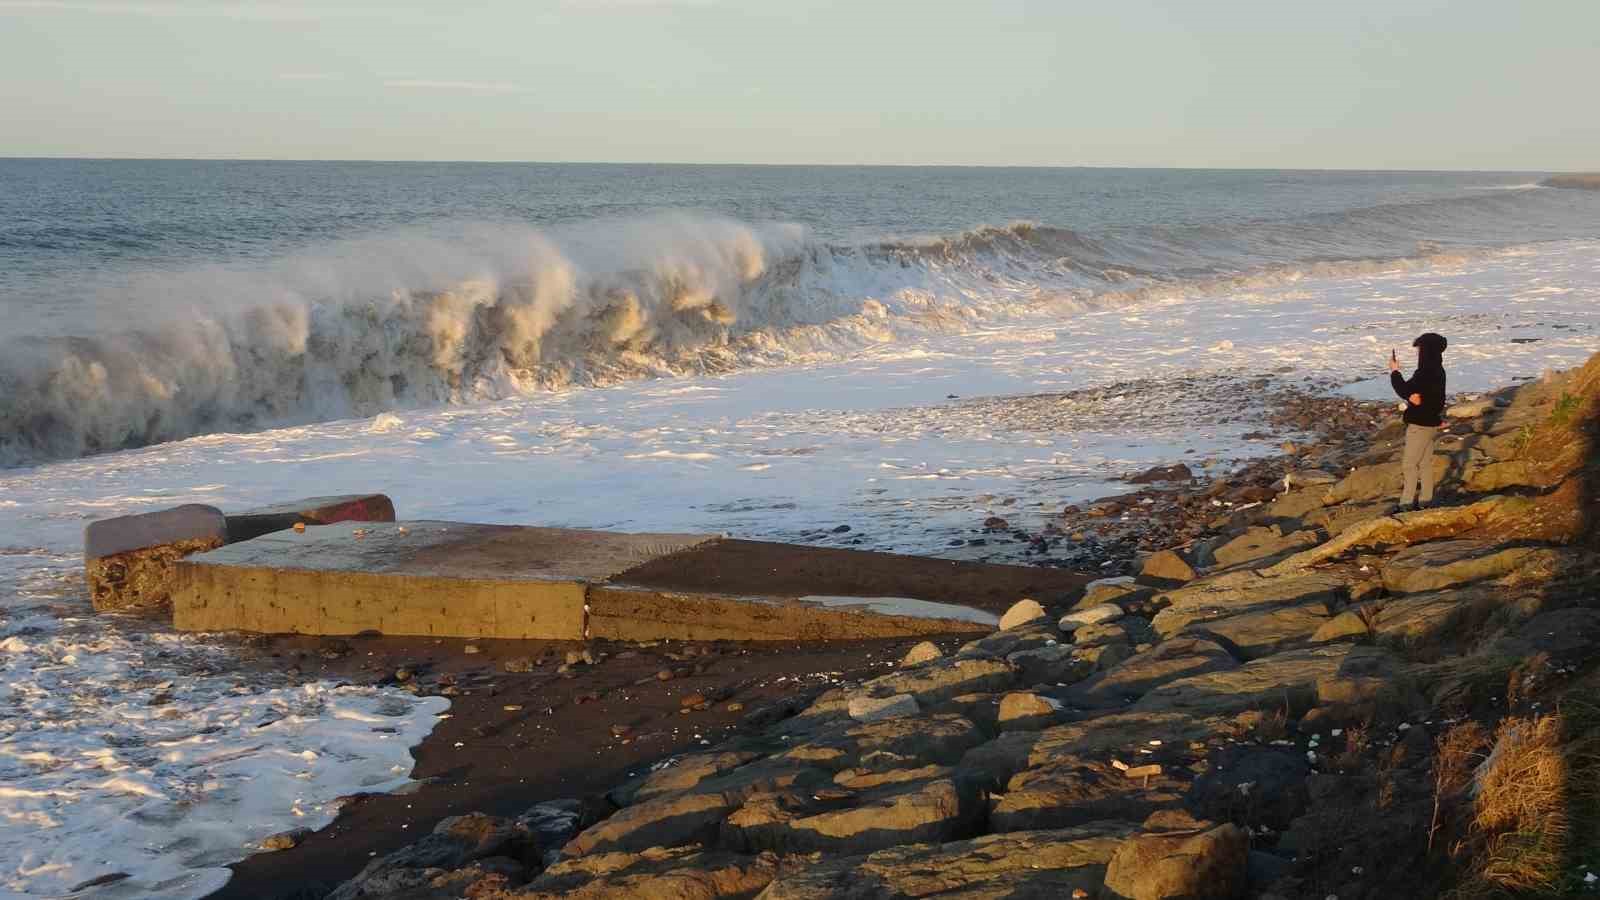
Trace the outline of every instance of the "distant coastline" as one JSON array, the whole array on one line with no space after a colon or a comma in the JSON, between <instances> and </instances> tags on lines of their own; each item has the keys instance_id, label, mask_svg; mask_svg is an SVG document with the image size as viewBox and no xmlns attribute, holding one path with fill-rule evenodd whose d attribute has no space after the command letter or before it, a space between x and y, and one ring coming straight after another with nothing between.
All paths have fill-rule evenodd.
<instances>
[{"instance_id":1,"label":"distant coastline","mask_svg":"<svg viewBox=\"0 0 1600 900\"><path fill-rule=\"evenodd\" d=\"M1547 178L1540 182L1542 186L1548 187L1593 190L1600 190L1600 173L1592 174L1577 174L1557 175Z\"/></svg>"}]
</instances>

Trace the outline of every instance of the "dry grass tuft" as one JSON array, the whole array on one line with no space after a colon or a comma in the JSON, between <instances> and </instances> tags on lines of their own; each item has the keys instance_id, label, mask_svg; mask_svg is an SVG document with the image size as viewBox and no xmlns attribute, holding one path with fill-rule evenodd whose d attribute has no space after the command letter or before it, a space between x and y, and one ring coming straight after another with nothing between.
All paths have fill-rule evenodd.
<instances>
[{"instance_id":1,"label":"dry grass tuft","mask_svg":"<svg viewBox=\"0 0 1600 900\"><path fill-rule=\"evenodd\" d=\"M1443 823L1441 817L1446 810L1461 799L1472 783L1473 772L1477 767L1489 742L1485 730L1476 722L1470 720L1454 726L1435 739L1436 753L1433 767L1434 797L1428 844L1430 852Z\"/></svg>"},{"instance_id":2,"label":"dry grass tuft","mask_svg":"<svg viewBox=\"0 0 1600 900\"><path fill-rule=\"evenodd\" d=\"M1558 890L1568 855L1569 817L1568 813L1570 768L1562 745L1565 724L1559 715L1508 719L1501 723L1492 751L1473 777L1474 816L1471 822L1475 849L1469 875L1456 893L1463 898L1489 897L1506 893L1550 893Z\"/></svg>"}]
</instances>

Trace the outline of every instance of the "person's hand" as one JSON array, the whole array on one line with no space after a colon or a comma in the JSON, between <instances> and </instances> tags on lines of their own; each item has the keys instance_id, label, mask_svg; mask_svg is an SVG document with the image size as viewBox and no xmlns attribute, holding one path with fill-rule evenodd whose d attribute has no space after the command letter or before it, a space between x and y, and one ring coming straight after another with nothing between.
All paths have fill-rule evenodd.
<instances>
[{"instance_id":1,"label":"person's hand","mask_svg":"<svg viewBox=\"0 0 1600 900\"><path fill-rule=\"evenodd\" d=\"M1396 359L1392 357L1391 358L1388 363L1390 372L1399 372L1401 369L1401 363Z\"/></svg>"},{"instance_id":2,"label":"person's hand","mask_svg":"<svg viewBox=\"0 0 1600 900\"><path fill-rule=\"evenodd\" d=\"M1409 403L1413 406L1420 406L1422 402L1422 398L1420 393L1412 393L1408 399Z\"/></svg>"}]
</instances>

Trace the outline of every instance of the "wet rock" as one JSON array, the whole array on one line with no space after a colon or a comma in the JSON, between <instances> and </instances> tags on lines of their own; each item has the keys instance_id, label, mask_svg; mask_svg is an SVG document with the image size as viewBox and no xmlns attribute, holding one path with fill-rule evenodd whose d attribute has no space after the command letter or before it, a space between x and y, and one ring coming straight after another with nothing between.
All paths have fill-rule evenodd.
<instances>
[{"instance_id":1,"label":"wet rock","mask_svg":"<svg viewBox=\"0 0 1600 900\"><path fill-rule=\"evenodd\" d=\"M937 645L930 641L923 641L912 647L903 658L901 662L901 666L912 666L942 658L943 654Z\"/></svg>"},{"instance_id":2,"label":"wet rock","mask_svg":"<svg viewBox=\"0 0 1600 900\"><path fill-rule=\"evenodd\" d=\"M1020 626L1036 622L1046 617L1046 612L1042 605L1034 600L1025 598L1012 605L1000 619L999 627L1002 631L1016 628Z\"/></svg>"},{"instance_id":3,"label":"wet rock","mask_svg":"<svg viewBox=\"0 0 1600 900\"><path fill-rule=\"evenodd\" d=\"M504 671L510 673L526 673L534 671L537 667L537 663L532 657L524 656L508 659L501 665Z\"/></svg>"},{"instance_id":4,"label":"wet rock","mask_svg":"<svg viewBox=\"0 0 1600 900\"><path fill-rule=\"evenodd\" d=\"M272 851L291 849L299 844L313 833L311 829L302 827L276 833L265 838L259 843L262 850Z\"/></svg>"},{"instance_id":5,"label":"wet rock","mask_svg":"<svg viewBox=\"0 0 1600 900\"><path fill-rule=\"evenodd\" d=\"M369 862L356 877L341 885L328 896L328 900L355 900L366 897L380 897L429 886L440 870L458 870L476 861L501 856L516 858L532 849L533 839L528 829L510 820L478 813L442 819L430 834L412 844Z\"/></svg>"},{"instance_id":6,"label":"wet rock","mask_svg":"<svg viewBox=\"0 0 1600 900\"><path fill-rule=\"evenodd\" d=\"M1189 481L1193 479L1194 475L1187 465L1179 463L1174 465L1154 467L1128 478L1128 483L1137 484L1150 484L1162 482Z\"/></svg>"}]
</instances>

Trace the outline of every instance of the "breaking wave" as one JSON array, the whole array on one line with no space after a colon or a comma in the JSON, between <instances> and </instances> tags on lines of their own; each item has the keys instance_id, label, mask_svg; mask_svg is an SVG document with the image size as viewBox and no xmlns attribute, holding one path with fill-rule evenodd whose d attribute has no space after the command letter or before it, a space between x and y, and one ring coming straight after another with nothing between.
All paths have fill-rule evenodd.
<instances>
[{"instance_id":1,"label":"breaking wave","mask_svg":"<svg viewBox=\"0 0 1600 900\"><path fill-rule=\"evenodd\" d=\"M374 415L385 410L468 403L563 387L831 358L912 333L961 330L997 319L1129 303L1167 292L1217 292L1307 276L1429 264L1482 247L1574 235L1543 232L1549 211L1523 205L1536 192L1496 192L1471 198L1379 207L1286 221L1116 230L1093 235L1026 222L945 236L849 245L819 243L795 225L745 223L709 215L671 214L550 229L479 225L449 236L406 234L343 243L250 270L222 268L148 276L123 287L126 308L157 311L136 327L74 337L14 339L0 345L0 464L14 465L134 447L208 433Z\"/></svg>"}]
</instances>

